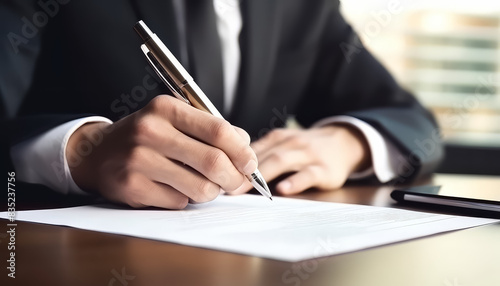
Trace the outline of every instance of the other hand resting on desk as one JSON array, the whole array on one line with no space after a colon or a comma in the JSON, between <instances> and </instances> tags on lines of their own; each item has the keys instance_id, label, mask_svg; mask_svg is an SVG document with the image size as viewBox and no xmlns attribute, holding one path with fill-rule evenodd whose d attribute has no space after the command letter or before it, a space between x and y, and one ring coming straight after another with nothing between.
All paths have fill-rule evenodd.
<instances>
[{"instance_id":1,"label":"other hand resting on desk","mask_svg":"<svg viewBox=\"0 0 500 286\"><path fill-rule=\"evenodd\" d=\"M286 173L296 172L290 176L284 179L276 185L276 190L283 195L296 194L313 187L322 190L329 190L341 188L351 173L367 169L371 164L370 149L362 134L354 127L344 124L338 124L308 129L275 129L259 140L251 144L259 160L259 169L266 180L270 181ZM246 192L252 189L252 184L245 182L244 186L232 193L237 194Z\"/></svg>"}]
</instances>

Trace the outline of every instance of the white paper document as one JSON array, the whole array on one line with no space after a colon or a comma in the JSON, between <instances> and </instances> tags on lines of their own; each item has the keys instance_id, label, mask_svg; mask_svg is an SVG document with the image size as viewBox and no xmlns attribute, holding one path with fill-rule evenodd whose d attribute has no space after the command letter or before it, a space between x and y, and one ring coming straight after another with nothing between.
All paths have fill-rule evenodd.
<instances>
[{"instance_id":1,"label":"white paper document","mask_svg":"<svg viewBox=\"0 0 500 286\"><path fill-rule=\"evenodd\" d=\"M16 220L66 226L95 231L118 234L164 241L292 262L348 252L444 232L498 222L498 220L433 214L386 208L348 204L322 202L276 197L271 201L260 196L250 195L222 196L209 203L189 206L183 211L156 210L133 210L110 205L96 205L50 210L20 211L16 213ZM0 218L7 218L7 212L2 212Z\"/></svg>"}]
</instances>

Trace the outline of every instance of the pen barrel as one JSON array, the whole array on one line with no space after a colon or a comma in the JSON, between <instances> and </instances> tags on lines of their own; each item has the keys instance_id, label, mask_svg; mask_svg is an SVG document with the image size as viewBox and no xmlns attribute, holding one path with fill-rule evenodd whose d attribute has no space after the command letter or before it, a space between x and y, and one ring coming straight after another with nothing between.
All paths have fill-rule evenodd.
<instances>
[{"instance_id":1,"label":"pen barrel","mask_svg":"<svg viewBox=\"0 0 500 286\"><path fill-rule=\"evenodd\" d=\"M180 86L184 85L188 81L192 81L191 77L183 67L181 64L170 51L154 33L150 39L144 42L144 43L149 50L155 57L161 66L169 75L169 76L174 82L176 86Z\"/></svg>"},{"instance_id":2,"label":"pen barrel","mask_svg":"<svg viewBox=\"0 0 500 286\"><path fill-rule=\"evenodd\" d=\"M149 28L141 19L134 25L134 29L143 40L145 45L151 54L153 54L156 59L156 62L167 72L169 76L174 82L176 86L180 86L184 84L188 80L193 80L189 74L183 67L181 64L164 44Z\"/></svg>"},{"instance_id":3,"label":"pen barrel","mask_svg":"<svg viewBox=\"0 0 500 286\"><path fill-rule=\"evenodd\" d=\"M199 86L193 81L186 83L186 84L180 88L184 95L194 107L207 112L219 118L224 119L222 115L203 92Z\"/></svg>"},{"instance_id":4,"label":"pen barrel","mask_svg":"<svg viewBox=\"0 0 500 286\"><path fill-rule=\"evenodd\" d=\"M144 42L150 39L153 34L153 33L145 23L141 20L134 25L134 29L143 40Z\"/></svg>"},{"instance_id":5,"label":"pen barrel","mask_svg":"<svg viewBox=\"0 0 500 286\"><path fill-rule=\"evenodd\" d=\"M168 79L174 83L171 85L177 87L182 94L194 107L207 112L219 118L224 118L212 103L206 95L196 83L176 58L157 36L156 34L152 33L141 20L136 26L136 30L141 36L145 40L144 44L155 59L157 64L161 65L161 67L168 75Z\"/></svg>"}]
</instances>

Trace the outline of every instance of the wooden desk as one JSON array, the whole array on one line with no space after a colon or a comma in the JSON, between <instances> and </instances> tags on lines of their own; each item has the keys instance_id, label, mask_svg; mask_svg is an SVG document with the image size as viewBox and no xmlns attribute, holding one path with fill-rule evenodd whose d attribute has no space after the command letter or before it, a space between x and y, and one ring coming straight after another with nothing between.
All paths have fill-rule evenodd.
<instances>
[{"instance_id":1,"label":"wooden desk","mask_svg":"<svg viewBox=\"0 0 500 286\"><path fill-rule=\"evenodd\" d=\"M6 277L7 241L5 237L0 237L1 268L0 285L196 285L314 285L413 286L433 285L440 286L489 286L500 285L500 224L459 231L318 260L311 260L295 264L161 242L61 227L18 222L16 234L16 280ZM388 195L393 188L386 186L350 186L333 192L309 192L296 197L318 200L385 206L394 205ZM478 190L487 188L500 191L500 177L436 175L433 179L434 183ZM0 220L0 230L3 235L7 229L5 220ZM123 270L129 280L120 281L117 277Z\"/></svg>"}]
</instances>

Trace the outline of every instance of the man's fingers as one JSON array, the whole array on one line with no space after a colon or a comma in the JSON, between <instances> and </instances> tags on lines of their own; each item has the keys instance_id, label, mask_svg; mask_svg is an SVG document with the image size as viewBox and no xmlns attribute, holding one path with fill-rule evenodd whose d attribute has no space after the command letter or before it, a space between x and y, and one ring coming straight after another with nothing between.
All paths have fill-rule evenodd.
<instances>
[{"instance_id":1,"label":"man's fingers","mask_svg":"<svg viewBox=\"0 0 500 286\"><path fill-rule=\"evenodd\" d=\"M305 177L303 182L301 179L302 176L307 176L306 173L312 173L307 169L311 168L312 160L306 153L300 150L288 150L276 148L275 152L269 155L261 161L259 168L266 181L270 181L283 174L294 172L299 172L294 175L290 176L291 177L297 176L299 173L299 183L298 188L302 188L304 184L305 184L311 181ZM250 182L244 184L229 194L241 194L247 192L253 188ZM306 174L302 174L304 169ZM304 186L307 188L312 187L310 186ZM317 182L311 182L313 184Z\"/></svg>"},{"instance_id":2,"label":"man's fingers","mask_svg":"<svg viewBox=\"0 0 500 286\"><path fill-rule=\"evenodd\" d=\"M196 171L187 166L183 166L180 164L172 162L176 165L177 170L173 170L175 175L173 176L169 176L168 181L170 185L188 197L189 197L192 202L198 203L202 203L211 201L215 199L221 192L220 186L214 183L203 176Z\"/></svg>"},{"instance_id":3,"label":"man's fingers","mask_svg":"<svg viewBox=\"0 0 500 286\"><path fill-rule=\"evenodd\" d=\"M183 166L181 163L175 162L164 157L159 153L151 149L144 147L134 148L129 159L129 165L125 167L129 173L137 172L145 175L149 180L171 186L173 188L196 202L207 202L216 198L220 192L220 186L209 180L199 173L187 166Z\"/></svg>"},{"instance_id":4,"label":"man's fingers","mask_svg":"<svg viewBox=\"0 0 500 286\"><path fill-rule=\"evenodd\" d=\"M154 150L156 150L167 158L179 161L190 166L226 191L232 191L241 185L244 177L239 170L237 170L230 158L222 150L192 138L176 129L166 121L157 116L146 116L137 121L137 133L135 141L137 145L144 145ZM157 168L162 171L162 165ZM155 164L153 161L149 164Z\"/></svg>"},{"instance_id":5,"label":"man's fingers","mask_svg":"<svg viewBox=\"0 0 500 286\"><path fill-rule=\"evenodd\" d=\"M156 102L151 103L153 110L162 110L157 112L167 118L176 129L189 136L221 150L228 156L236 168L242 173L249 175L257 168L257 158L255 154L248 144L248 140L240 135L231 124L223 119L214 116L206 112L197 109L183 103L176 99L159 98Z\"/></svg>"},{"instance_id":6,"label":"man's fingers","mask_svg":"<svg viewBox=\"0 0 500 286\"><path fill-rule=\"evenodd\" d=\"M283 150L276 148L275 152L269 155L265 158L260 161L259 169L262 174L264 178L267 182L271 181L281 175L286 173L295 172L300 170L310 164L311 164L311 158L307 156L305 152L298 150ZM236 195L245 193L252 189L253 187L249 181L245 179L245 183L235 190L229 193Z\"/></svg>"},{"instance_id":7,"label":"man's fingers","mask_svg":"<svg viewBox=\"0 0 500 286\"><path fill-rule=\"evenodd\" d=\"M235 190L230 192L226 192L226 194L233 195L238 195L246 193L254 188L250 181L246 180L245 180L243 184Z\"/></svg>"},{"instance_id":8,"label":"man's fingers","mask_svg":"<svg viewBox=\"0 0 500 286\"><path fill-rule=\"evenodd\" d=\"M114 186L114 191L112 186L106 186L108 191L104 195L109 199L118 202L122 202L136 208L152 206L171 209L184 209L188 202L188 197L174 189L170 186L154 182L142 174L135 172L131 172L118 178L120 179L118 184Z\"/></svg>"},{"instance_id":9,"label":"man's fingers","mask_svg":"<svg viewBox=\"0 0 500 286\"><path fill-rule=\"evenodd\" d=\"M227 155L221 150L191 138L176 130L167 136L175 136L174 140L167 140L169 144L163 145L158 147L166 157L173 159L188 165L203 175L211 181L219 185L224 191L232 191L240 186L245 178L235 167Z\"/></svg>"},{"instance_id":10,"label":"man's fingers","mask_svg":"<svg viewBox=\"0 0 500 286\"><path fill-rule=\"evenodd\" d=\"M290 176L284 180L277 184L276 189L280 194L287 195L291 195L296 194L313 187L316 187L318 183L322 181L323 176L325 176L324 171L320 166L316 166L312 165L307 167L296 173Z\"/></svg>"},{"instance_id":11,"label":"man's fingers","mask_svg":"<svg viewBox=\"0 0 500 286\"><path fill-rule=\"evenodd\" d=\"M271 154L261 161L259 168L266 181L270 181L281 175L286 173L298 171L311 163L311 158L304 152L297 150L281 150L275 152Z\"/></svg>"},{"instance_id":12,"label":"man's fingers","mask_svg":"<svg viewBox=\"0 0 500 286\"><path fill-rule=\"evenodd\" d=\"M144 184L144 190L147 194L144 199L144 204L150 206L169 209L184 209L187 205L189 200L187 196L181 193L170 186L160 183L150 181L146 180Z\"/></svg>"}]
</instances>

